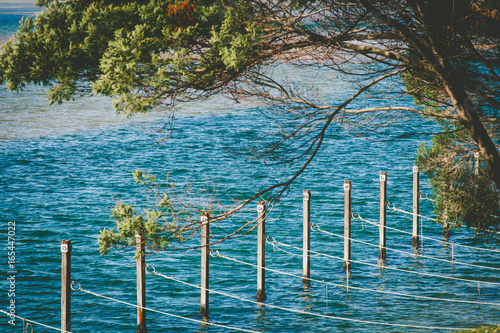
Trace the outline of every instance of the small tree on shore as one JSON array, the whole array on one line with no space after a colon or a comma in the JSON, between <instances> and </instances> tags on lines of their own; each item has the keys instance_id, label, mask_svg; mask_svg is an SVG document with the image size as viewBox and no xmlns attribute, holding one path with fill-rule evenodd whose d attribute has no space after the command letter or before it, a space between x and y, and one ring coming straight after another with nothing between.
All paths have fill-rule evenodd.
<instances>
[{"instance_id":1,"label":"small tree on shore","mask_svg":"<svg viewBox=\"0 0 500 333\"><path fill-rule=\"evenodd\" d=\"M420 146L417 161L421 168L429 178L434 191L434 204L438 220L445 225L445 233L447 228L454 228L462 226L471 227L478 233L493 236L500 231L500 224L499 219L500 213L499 190L491 180L474 142L460 129L433 136L432 144L429 148L423 144Z\"/></svg>"}]
</instances>

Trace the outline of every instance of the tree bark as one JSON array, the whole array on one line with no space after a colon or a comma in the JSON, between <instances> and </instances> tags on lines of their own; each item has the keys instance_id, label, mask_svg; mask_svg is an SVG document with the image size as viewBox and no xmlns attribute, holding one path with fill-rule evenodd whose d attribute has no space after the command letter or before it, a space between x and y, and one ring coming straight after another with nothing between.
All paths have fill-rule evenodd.
<instances>
[{"instance_id":1,"label":"tree bark","mask_svg":"<svg viewBox=\"0 0 500 333\"><path fill-rule=\"evenodd\" d=\"M443 86L456 110L460 123L469 130L471 137L477 145L484 159L486 165L490 173L490 177L495 183L498 189L500 189L500 157L497 148L486 130L478 115L477 108L480 106L475 106L469 96L467 90L450 64L447 56L443 55L439 46L438 34L434 28L432 22L427 21L427 13L422 7L419 1L412 2L414 8L418 13L422 31L425 31L424 37L418 35L414 33L406 26L401 24L394 19L382 13L367 0L359 0L362 5L380 21L402 34L406 39L420 54L428 64L424 69L434 71L441 79Z\"/></svg>"},{"instance_id":2,"label":"tree bark","mask_svg":"<svg viewBox=\"0 0 500 333\"><path fill-rule=\"evenodd\" d=\"M446 82L444 78L442 78L444 82L446 91L450 97L455 108L456 108L460 123L468 129L473 140L475 141L479 148L486 165L490 173L490 177L495 183L498 189L500 189L500 157L497 148L487 132L478 115L472 102L471 102L463 88L459 87L454 87L453 83Z\"/></svg>"}]
</instances>

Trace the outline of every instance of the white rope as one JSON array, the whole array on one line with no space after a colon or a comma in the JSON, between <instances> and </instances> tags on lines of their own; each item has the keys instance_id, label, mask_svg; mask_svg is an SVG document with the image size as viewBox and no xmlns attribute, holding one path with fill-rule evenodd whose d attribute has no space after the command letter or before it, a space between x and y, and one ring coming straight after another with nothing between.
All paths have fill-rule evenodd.
<instances>
[{"instance_id":1,"label":"white rope","mask_svg":"<svg viewBox=\"0 0 500 333\"><path fill-rule=\"evenodd\" d=\"M266 243L267 243L273 246L274 251L276 251L276 247L279 250L292 256L301 257L301 258L303 257L303 253L298 254L281 249L276 246L276 242L271 243L271 242L268 241L269 237L268 235L266 238ZM312 254L314 255L309 254L310 257L315 257L319 255L321 254ZM257 267L256 264L255 266ZM212 252L212 249L211 250Z\"/></svg>"},{"instance_id":2,"label":"white rope","mask_svg":"<svg viewBox=\"0 0 500 333\"><path fill-rule=\"evenodd\" d=\"M93 292L83 289L79 283L72 281L71 288L75 291L81 291L95 296L134 307L143 309L145 310L162 314L176 318L198 323L219 327L238 331L254 333L261 333L260 331L256 331L238 328L233 327L199 320L189 318L176 315L162 311L140 306L134 304L119 300ZM74 286L75 284L78 285L76 288Z\"/></svg>"},{"instance_id":3,"label":"white rope","mask_svg":"<svg viewBox=\"0 0 500 333\"><path fill-rule=\"evenodd\" d=\"M421 230L421 235L418 236L421 238L428 239L434 241L452 245L454 246L458 246L477 250L493 252L500 253L500 250L491 249L471 246L447 241L434 238L425 236L422 235L422 228ZM357 213L352 213L352 218L360 220L379 227L379 223L374 222L367 220L363 218ZM405 231L395 228L387 226L385 226L386 229L391 230L410 235L414 235L411 232ZM422 223L419 224L422 226Z\"/></svg>"},{"instance_id":4,"label":"white rope","mask_svg":"<svg viewBox=\"0 0 500 333\"><path fill-rule=\"evenodd\" d=\"M298 254L294 253L281 249L278 248L279 250L292 256L301 257L303 257L303 254ZM274 244L270 244L273 245L273 248L275 252L277 247ZM267 240L266 238L266 242L269 243ZM217 252L216 250L217 254L219 254L218 251ZM318 255L313 255L316 256Z\"/></svg>"},{"instance_id":5,"label":"white rope","mask_svg":"<svg viewBox=\"0 0 500 333\"><path fill-rule=\"evenodd\" d=\"M424 237L426 236L423 236L423 224L421 216L420 218L419 224L420 226L420 235L421 239L420 237L421 244L422 254L424 254ZM453 256L452 259L453 261Z\"/></svg>"},{"instance_id":6,"label":"white rope","mask_svg":"<svg viewBox=\"0 0 500 333\"><path fill-rule=\"evenodd\" d=\"M378 227L380 226L380 224L369 220L365 219L358 214L353 212L352 214L352 218L355 219L359 220ZM410 232L401 230L391 227L387 226L384 226L386 229L391 230L397 231L405 234L412 235L414 235ZM437 239L431 238L428 239L432 239L437 241L444 242L446 242ZM419 236L422 238L428 238L428 237Z\"/></svg>"},{"instance_id":7,"label":"white rope","mask_svg":"<svg viewBox=\"0 0 500 333\"><path fill-rule=\"evenodd\" d=\"M405 211L395 207L395 205L388 202L387 201L387 206L388 208L393 210L394 211L400 212L414 216L416 216L415 215L428 220L437 221L435 218L431 218L426 216L424 216L420 214L416 214L411 212ZM391 206L392 204L392 208Z\"/></svg>"},{"instance_id":8,"label":"white rope","mask_svg":"<svg viewBox=\"0 0 500 333\"><path fill-rule=\"evenodd\" d=\"M406 211L400 209L395 207L392 203L393 207L390 207L390 203L386 203L388 204L388 208L393 209L391 210L395 211L410 215L416 215L426 219L436 221L437 223L437 219L435 219L418 214L416 214ZM490 233L500 234L500 232L491 230L492 231L486 230L485 231L485 232ZM479 229L475 227L470 227L473 229L477 231ZM483 249L484 248L477 248L479 249ZM486 250L488 250L489 249L484 249Z\"/></svg>"},{"instance_id":9,"label":"white rope","mask_svg":"<svg viewBox=\"0 0 500 333\"><path fill-rule=\"evenodd\" d=\"M267 303L264 303L252 300L247 299L211 289L205 289L212 293L219 294L228 297L255 304L262 305L267 307L274 308L285 311L326 318L331 319L354 322L378 325L381 325L397 327L403 327L425 329L452 330L466 330L469 328L464 328L434 327L414 325L400 324L381 322L369 321L357 319L339 317L294 309L287 308ZM186 285L199 289L203 289L199 286L156 272L153 266L149 265L149 267L153 269L153 271L148 271L149 274L154 274L173 281Z\"/></svg>"},{"instance_id":10,"label":"white rope","mask_svg":"<svg viewBox=\"0 0 500 333\"><path fill-rule=\"evenodd\" d=\"M452 261L445 259L413 253L387 247L382 247L385 249L400 253L406 254L412 256L417 256L423 258L440 261L449 263L462 265L480 268L495 270L500 270L500 268L473 264L460 262L456 261ZM379 245L374 244L355 239L328 232L321 229L319 227L317 224L312 225L318 228L316 229L318 230L312 229L314 231L319 231L323 233L342 238L374 247L379 247Z\"/></svg>"},{"instance_id":11,"label":"white rope","mask_svg":"<svg viewBox=\"0 0 500 333\"><path fill-rule=\"evenodd\" d=\"M379 223L374 222L363 218L357 213L352 211L351 216L353 219L357 219L363 222L365 222L372 225L379 227Z\"/></svg>"},{"instance_id":12,"label":"white rope","mask_svg":"<svg viewBox=\"0 0 500 333\"><path fill-rule=\"evenodd\" d=\"M345 288L347 290L352 289L367 292L371 292L378 293L387 294L404 297L423 299L435 301L454 302L461 303L480 304L484 304L496 306L500 306L500 303L484 303L476 301L458 300L416 295L395 292L356 287L348 284L348 277L347 280L347 284L345 285L328 282L311 278L306 278L302 276L273 269L266 267L261 267L264 269L276 273L293 277L305 279L311 281L325 284L330 285L341 288ZM241 261L237 259L221 255L218 251L214 251L217 255L210 254L214 257L219 257L228 260L232 261L249 266L258 267L257 265Z\"/></svg>"},{"instance_id":13,"label":"white rope","mask_svg":"<svg viewBox=\"0 0 500 333\"><path fill-rule=\"evenodd\" d=\"M54 327L43 324L36 321L24 318L10 313L3 310L0 310L0 312L1 312L9 316L13 316L27 322L42 326L48 328L62 332L68 333L72 333L71 332Z\"/></svg>"},{"instance_id":14,"label":"white rope","mask_svg":"<svg viewBox=\"0 0 500 333\"><path fill-rule=\"evenodd\" d=\"M427 200L433 202L437 201L436 200L429 198L426 194L420 193L420 199Z\"/></svg>"},{"instance_id":15,"label":"white rope","mask_svg":"<svg viewBox=\"0 0 500 333\"><path fill-rule=\"evenodd\" d=\"M500 236L500 231L486 230L485 231L486 233L490 233L499 234ZM473 229L477 231L479 229L475 227L470 227Z\"/></svg>"},{"instance_id":16,"label":"white rope","mask_svg":"<svg viewBox=\"0 0 500 333\"><path fill-rule=\"evenodd\" d=\"M477 283L479 282L485 284L500 285L500 283L496 282L492 282L475 280L446 276L436 274L428 273L413 271L385 266L384 265L380 266L376 264L373 264L365 262L353 260L349 260L349 262L359 264L376 267L378 268L380 267L385 269L398 271L408 273L420 275L440 278L461 281L466 282ZM308 251L308 252L327 257L332 258L339 260L344 260L343 258L311 250ZM272 238L275 243L280 245L292 248L303 251L302 249L291 245L279 242Z\"/></svg>"},{"instance_id":17,"label":"white rope","mask_svg":"<svg viewBox=\"0 0 500 333\"><path fill-rule=\"evenodd\" d=\"M425 194L420 193L420 199L432 201L430 202L435 202L437 201L430 198ZM486 232L491 233L500 234L500 231L495 231L491 230ZM490 216L498 218L498 216L492 215ZM471 229L478 230L477 228L473 227ZM413 213L408 213L411 214Z\"/></svg>"}]
</instances>

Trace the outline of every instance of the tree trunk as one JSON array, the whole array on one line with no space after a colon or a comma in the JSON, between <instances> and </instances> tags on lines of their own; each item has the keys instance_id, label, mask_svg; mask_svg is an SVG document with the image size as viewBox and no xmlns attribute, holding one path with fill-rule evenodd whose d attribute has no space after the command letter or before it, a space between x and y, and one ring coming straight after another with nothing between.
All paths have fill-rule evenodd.
<instances>
[{"instance_id":1,"label":"tree trunk","mask_svg":"<svg viewBox=\"0 0 500 333\"><path fill-rule=\"evenodd\" d=\"M498 189L500 189L500 157L496 147L479 118L479 117L470 100L464 92L461 94L456 92L454 88L446 83L445 86L448 93L458 113L460 123L468 129L473 140L475 141L479 148L486 165L490 173L490 177L495 183Z\"/></svg>"},{"instance_id":2,"label":"tree trunk","mask_svg":"<svg viewBox=\"0 0 500 333\"><path fill-rule=\"evenodd\" d=\"M443 86L451 100L459 117L460 123L469 130L471 137L477 144L483 156L486 165L490 173L490 177L495 183L498 189L500 189L500 157L497 148L487 132L479 117L475 107L468 95L464 85L455 73L454 69L449 63L450 56L446 56L446 51L440 46L439 39L440 33L439 28L429 19L428 14L419 1L414 1L408 2L417 13L420 21L422 31L426 32L425 37L417 35L406 26L382 13L367 0L360 0L361 4L380 21L388 26L393 28L403 35L411 45L413 45L427 63L426 69L433 71L441 78Z\"/></svg>"}]
</instances>

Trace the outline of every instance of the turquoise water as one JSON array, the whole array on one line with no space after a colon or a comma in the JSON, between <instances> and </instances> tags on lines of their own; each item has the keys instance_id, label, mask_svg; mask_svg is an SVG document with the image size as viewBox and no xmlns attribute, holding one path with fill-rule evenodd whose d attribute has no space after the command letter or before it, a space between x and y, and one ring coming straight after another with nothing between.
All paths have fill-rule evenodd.
<instances>
[{"instance_id":1,"label":"turquoise water","mask_svg":"<svg viewBox=\"0 0 500 333\"><path fill-rule=\"evenodd\" d=\"M117 200L144 207L140 198L143 191L134 184L130 172L141 169L160 176L171 173L171 179L180 185L191 184L196 191L210 185L217 190L216 198L228 202L227 195L243 198L280 179L286 170L267 167L229 154L226 149L237 138L250 141L265 121L258 110L217 98L179 110L171 138L154 132L168 120L162 111L125 120L113 113L110 100L103 98L92 98L49 107L43 89L31 86L19 94L8 92L3 85L0 89L0 185L3 261L7 262L8 221L15 221L16 315L54 327L60 327L60 241L71 238L73 244L72 276L85 290L135 304L135 270L132 250L115 251L104 258L99 255L97 240L100 230L114 225L109 212ZM269 271L266 276L267 304L283 308L265 307L220 295L210 294L210 322L261 332L419 332L440 330L375 324L360 321L436 327L468 327L498 323L500 306L426 300L350 289L347 297L345 289L313 281L309 289L303 288L301 279ZM338 234L343 233L343 180L351 180L353 184L353 210L370 221L378 220L379 171L388 172L388 200L403 210L411 210L412 165L418 145L429 136L414 136L394 141L372 141L381 137L362 138L342 131L331 131L317 158L284 196L267 221L266 233L280 242L301 247L302 189L312 190L311 220L324 230ZM348 286L374 290L459 300L500 303L500 285L479 284L468 282L413 274L354 263ZM424 240L423 255L449 260L454 259L455 264L406 255L388 249L387 266L416 272L500 283L498 270L459 265L460 262L500 268L499 253L476 250ZM72 292L72 332L135 332L135 308L81 292ZM161 277L147 275L147 307L199 321L199 290ZM256 292L256 268L220 258L210 258L210 285L212 289L254 301ZM146 258L158 272L194 284L200 284L199 250L179 251L172 249ZM179 318L147 312L148 332L230 332L227 328L207 327ZM300 250L267 244L266 267L301 276ZM256 264L256 234L256 229L244 237L214 246L221 255ZM340 260L318 255L312 257L311 274L313 279L344 285L348 284ZM0 4L0 22L3 41L13 32L21 14L33 13L33 6ZM311 250L342 257L343 239L313 231ZM254 216L256 203L231 220L212 227L213 238L221 237ZM354 219L351 238L374 244L378 244L378 227ZM352 243L352 260L377 264L378 249L361 243ZM411 236L387 230L387 247L412 253ZM450 241L476 247L491 248L466 229L451 233ZM320 76L331 99L348 94L349 84L336 77L332 82ZM411 216L388 211L388 226L411 232ZM5 310L10 302L7 267L5 263L2 273L1 308ZM441 228L432 221L423 220L423 236L442 239ZM420 133L436 131L434 125L415 118L402 126L401 131L418 125ZM2 332L21 332L22 321L17 318L15 326L9 325L7 315L0 318ZM433 217L432 207L429 201L421 201L421 214ZM422 192L431 195L430 186L422 179ZM54 331L34 324L34 333ZM292 311L302 311L335 317L327 318ZM197 246L198 235L185 246Z\"/></svg>"}]
</instances>

